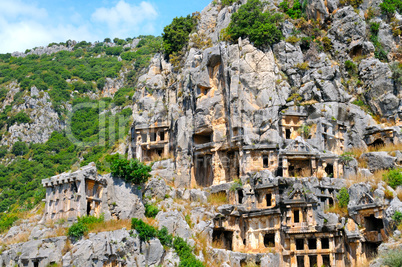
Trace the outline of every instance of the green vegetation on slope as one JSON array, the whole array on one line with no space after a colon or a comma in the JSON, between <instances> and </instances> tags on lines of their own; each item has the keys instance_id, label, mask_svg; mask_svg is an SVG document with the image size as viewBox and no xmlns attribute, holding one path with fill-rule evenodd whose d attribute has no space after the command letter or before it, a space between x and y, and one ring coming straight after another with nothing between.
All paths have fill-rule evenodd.
<instances>
[{"instance_id":1,"label":"green vegetation on slope","mask_svg":"<svg viewBox=\"0 0 402 267\"><path fill-rule=\"evenodd\" d=\"M279 22L283 20L283 15L279 13L272 14L268 11L262 12L264 5L260 0L249 0L246 4L242 5L237 12L232 15L230 25L222 33L222 39L227 40L235 41L240 37L245 38L249 37L250 41L254 43L255 46L260 47L266 45L271 45L277 43L283 38L281 30L277 28Z\"/></svg>"},{"instance_id":2,"label":"green vegetation on slope","mask_svg":"<svg viewBox=\"0 0 402 267\"><path fill-rule=\"evenodd\" d=\"M153 54L160 51L162 43L162 37L140 36L142 38L136 48L122 48L126 41L120 39L114 40L117 45L111 49L107 43L99 43L94 46L86 42L80 42L75 46L73 51L63 51L50 55L30 55L25 57L15 58L8 54L0 54L0 99L4 101L8 92L7 85L11 82L15 81L21 84L21 90L15 95L12 103L4 108L0 115L0 135L5 136L12 124L30 123L29 110L16 112L12 108L25 102L24 95L28 95L31 86L36 86L39 90L48 92L55 109L66 122L68 126L64 132L53 132L47 142L43 144L31 144L18 141L12 147L0 146L0 232L8 229L19 216L21 211L32 209L35 205L39 204L45 195L45 191L41 184L41 180L66 171L95 162L99 171L104 172L110 171L110 162L116 158L108 155L128 134L132 110L124 107L129 104L135 91L136 80L141 70L148 65ZM118 91L113 98L88 99L86 92L95 92L100 95L98 90L103 88L107 77L116 77L123 68L129 70L126 74L125 86ZM72 105L74 112L70 118L62 114L68 114L60 104L65 102ZM121 55L122 61L118 61L117 54ZM112 111L115 106L119 108Z\"/></svg>"}]
</instances>

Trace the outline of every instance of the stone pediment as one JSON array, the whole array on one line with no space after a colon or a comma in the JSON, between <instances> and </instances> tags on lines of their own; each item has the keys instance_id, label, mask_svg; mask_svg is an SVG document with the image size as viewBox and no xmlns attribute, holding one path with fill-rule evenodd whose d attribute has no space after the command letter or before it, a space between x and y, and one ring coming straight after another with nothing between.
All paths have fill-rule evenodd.
<instances>
[{"instance_id":1,"label":"stone pediment","mask_svg":"<svg viewBox=\"0 0 402 267\"><path fill-rule=\"evenodd\" d=\"M292 192L289 195L289 200L305 200L305 194L303 186L300 184L294 184Z\"/></svg>"},{"instance_id":2,"label":"stone pediment","mask_svg":"<svg viewBox=\"0 0 402 267\"><path fill-rule=\"evenodd\" d=\"M302 138L302 137L299 136L291 142L285 149L281 150L281 154L294 154L292 153L301 154L317 154L318 152L319 151L315 149Z\"/></svg>"},{"instance_id":3,"label":"stone pediment","mask_svg":"<svg viewBox=\"0 0 402 267\"><path fill-rule=\"evenodd\" d=\"M357 201L357 206L362 205L370 204L374 203L374 201L373 197L372 197L368 194L367 193L363 193L360 198L358 202Z\"/></svg>"}]
</instances>

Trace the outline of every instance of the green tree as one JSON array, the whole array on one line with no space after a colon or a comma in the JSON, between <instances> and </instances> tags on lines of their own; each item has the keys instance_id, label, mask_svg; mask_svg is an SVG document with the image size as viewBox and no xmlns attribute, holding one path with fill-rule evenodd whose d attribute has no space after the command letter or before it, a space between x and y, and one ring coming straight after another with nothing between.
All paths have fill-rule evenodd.
<instances>
[{"instance_id":1,"label":"green tree","mask_svg":"<svg viewBox=\"0 0 402 267\"><path fill-rule=\"evenodd\" d=\"M29 150L29 149L26 143L21 141L17 141L13 146L12 151L13 154L17 156L21 156L27 154Z\"/></svg>"},{"instance_id":2,"label":"green tree","mask_svg":"<svg viewBox=\"0 0 402 267\"><path fill-rule=\"evenodd\" d=\"M126 160L128 159L120 159L118 158L113 161L111 165L111 169L112 175L118 176L127 181L136 184L146 183L151 176L150 173L152 169L151 167L144 164L140 162L136 159Z\"/></svg>"},{"instance_id":3,"label":"green tree","mask_svg":"<svg viewBox=\"0 0 402 267\"><path fill-rule=\"evenodd\" d=\"M340 209L341 208L346 208L349 202L349 194L347 188L343 187L339 192L339 194L337 196Z\"/></svg>"},{"instance_id":4,"label":"green tree","mask_svg":"<svg viewBox=\"0 0 402 267\"><path fill-rule=\"evenodd\" d=\"M195 28L196 24L195 18L189 15L186 17L178 17L174 18L171 24L165 26L164 31L162 34L163 43L163 47L167 56L171 55L172 53L181 51L183 47L187 44L189 39L189 35L193 30Z\"/></svg>"},{"instance_id":5,"label":"green tree","mask_svg":"<svg viewBox=\"0 0 402 267\"><path fill-rule=\"evenodd\" d=\"M234 41L240 37L244 38L248 38L258 47L266 45L271 45L278 42L283 38L282 33L277 26L283 19L283 15L278 13L271 14L269 11L261 12L264 8L263 3L258 0L249 0L246 4L242 5L237 12L232 15L230 24L224 33L224 39L228 39Z\"/></svg>"}]
</instances>

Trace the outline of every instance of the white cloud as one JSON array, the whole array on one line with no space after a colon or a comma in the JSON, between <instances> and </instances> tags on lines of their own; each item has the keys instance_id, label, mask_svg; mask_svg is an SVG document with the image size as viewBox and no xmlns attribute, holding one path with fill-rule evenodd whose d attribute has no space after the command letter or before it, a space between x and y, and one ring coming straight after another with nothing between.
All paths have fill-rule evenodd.
<instances>
[{"instance_id":1,"label":"white cloud","mask_svg":"<svg viewBox=\"0 0 402 267\"><path fill-rule=\"evenodd\" d=\"M26 0L0 1L0 53L19 51L23 52L27 49L46 45L53 42L64 42L69 39L80 41L84 40L89 41L103 40L106 36L111 38L118 37L123 38L128 37L132 37L146 32L150 34L154 33L154 26L153 22L158 15L155 8L149 3L143 2L137 5L132 5L122 0L113 7L109 8L97 8L89 20L85 14L78 13L71 9L61 16L58 14L53 14L51 10L47 10L30 3Z\"/></svg>"},{"instance_id":2,"label":"white cloud","mask_svg":"<svg viewBox=\"0 0 402 267\"><path fill-rule=\"evenodd\" d=\"M147 2L142 2L138 5L131 5L123 0L120 0L114 7L108 8L103 7L98 9L92 14L91 19L94 22L105 23L108 27L108 31L109 37L132 37L138 34L141 30L146 29L153 32L154 28L153 21L157 18L158 14L153 5Z\"/></svg>"}]
</instances>

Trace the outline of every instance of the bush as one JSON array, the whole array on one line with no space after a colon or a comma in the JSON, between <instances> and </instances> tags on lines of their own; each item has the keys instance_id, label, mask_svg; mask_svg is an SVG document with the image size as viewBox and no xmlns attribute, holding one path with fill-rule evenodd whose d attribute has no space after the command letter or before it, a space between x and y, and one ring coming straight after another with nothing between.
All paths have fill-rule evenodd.
<instances>
[{"instance_id":1,"label":"bush","mask_svg":"<svg viewBox=\"0 0 402 267\"><path fill-rule=\"evenodd\" d=\"M26 143L21 141L18 141L13 145L12 152L15 156L20 156L24 155L28 153L29 149Z\"/></svg>"},{"instance_id":2,"label":"bush","mask_svg":"<svg viewBox=\"0 0 402 267\"><path fill-rule=\"evenodd\" d=\"M152 169L151 167L144 164L135 159L128 160L124 159L117 159L112 162L111 169L112 174L120 177L126 181L131 182L135 184L139 184L144 183L148 181L149 177L151 177L150 173Z\"/></svg>"},{"instance_id":3,"label":"bush","mask_svg":"<svg viewBox=\"0 0 402 267\"><path fill-rule=\"evenodd\" d=\"M301 3L298 1L300 0L294 0L293 5L291 8L287 0L284 0L279 6L280 9L290 17L293 19L297 19L301 17L302 17L303 9ZM303 4L304 6L306 5L304 4Z\"/></svg>"},{"instance_id":4,"label":"bush","mask_svg":"<svg viewBox=\"0 0 402 267\"><path fill-rule=\"evenodd\" d=\"M346 70L351 76L357 74L357 67L355 63L349 60L346 60L344 64Z\"/></svg>"},{"instance_id":5,"label":"bush","mask_svg":"<svg viewBox=\"0 0 402 267\"><path fill-rule=\"evenodd\" d=\"M354 154L351 152L345 152L340 155L340 159L342 163L347 164L355 158Z\"/></svg>"},{"instance_id":6,"label":"bush","mask_svg":"<svg viewBox=\"0 0 402 267\"><path fill-rule=\"evenodd\" d=\"M239 37L244 38L248 38L258 47L275 44L283 38L282 33L276 26L283 20L283 15L278 13L272 14L267 11L263 13L262 11L264 7L260 0L249 0L246 4L242 5L237 12L233 14L228 28L223 33L223 38L229 40L236 41Z\"/></svg>"},{"instance_id":7,"label":"bush","mask_svg":"<svg viewBox=\"0 0 402 267\"><path fill-rule=\"evenodd\" d=\"M89 229L90 226L94 224L103 222L104 218L103 213L100 217L90 216L77 217L77 222L72 225L68 230L68 236L71 238L79 238L88 233Z\"/></svg>"},{"instance_id":8,"label":"bush","mask_svg":"<svg viewBox=\"0 0 402 267\"><path fill-rule=\"evenodd\" d=\"M158 231L157 236L157 238L160 240L161 244L168 247L172 247L173 243L173 237L172 235L168 233L168 229L164 226Z\"/></svg>"},{"instance_id":9,"label":"bush","mask_svg":"<svg viewBox=\"0 0 402 267\"><path fill-rule=\"evenodd\" d=\"M389 170L387 173L383 174L383 180L386 181L387 184L394 189L396 189L397 186L402 185L402 174L400 169L391 169L393 170Z\"/></svg>"},{"instance_id":10,"label":"bush","mask_svg":"<svg viewBox=\"0 0 402 267\"><path fill-rule=\"evenodd\" d=\"M174 241L173 242L173 246L180 259L180 262L179 267L200 267L205 266L200 261L196 259L192 252L193 249L191 248L185 240L180 237L175 237Z\"/></svg>"},{"instance_id":11,"label":"bush","mask_svg":"<svg viewBox=\"0 0 402 267\"><path fill-rule=\"evenodd\" d=\"M178 52L182 50L183 47L187 44L189 39L189 35L193 30L195 28L196 24L195 18L189 15L186 17L177 17L173 19L172 23L166 26L162 35L163 43L163 47L167 56L171 55L174 52Z\"/></svg>"},{"instance_id":12,"label":"bush","mask_svg":"<svg viewBox=\"0 0 402 267\"><path fill-rule=\"evenodd\" d=\"M13 125L15 123L21 124L24 123L30 123L31 121L30 117L23 111L18 112L15 116L10 118L7 123L8 123L9 126Z\"/></svg>"},{"instance_id":13,"label":"bush","mask_svg":"<svg viewBox=\"0 0 402 267\"><path fill-rule=\"evenodd\" d=\"M144 241L148 241L152 238L156 237L157 233L157 229L152 226L149 225L142 221L141 219L134 218L132 219L131 228L136 230L138 233L140 240Z\"/></svg>"},{"instance_id":14,"label":"bush","mask_svg":"<svg viewBox=\"0 0 402 267\"><path fill-rule=\"evenodd\" d=\"M402 249L400 248L396 248L389 251L384 255L382 255L383 261L383 266L394 267L398 267L402 266Z\"/></svg>"},{"instance_id":15,"label":"bush","mask_svg":"<svg viewBox=\"0 0 402 267\"><path fill-rule=\"evenodd\" d=\"M381 10L383 14L390 16L394 15L395 11L398 11L400 14L402 10L402 1L400 0L383 0L383 1L380 5Z\"/></svg>"},{"instance_id":16,"label":"bush","mask_svg":"<svg viewBox=\"0 0 402 267\"><path fill-rule=\"evenodd\" d=\"M339 192L339 194L337 196L338 201L340 209L341 208L346 208L349 202L349 194L347 188L343 187Z\"/></svg>"},{"instance_id":17,"label":"bush","mask_svg":"<svg viewBox=\"0 0 402 267\"><path fill-rule=\"evenodd\" d=\"M71 238L80 238L84 235L88 233L88 227L84 224L81 222L75 222L68 230L68 236Z\"/></svg>"},{"instance_id":18,"label":"bush","mask_svg":"<svg viewBox=\"0 0 402 267\"><path fill-rule=\"evenodd\" d=\"M322 38L322 42L324 47L324 50L328 52L329 51L332 49L332 44L331 40L327 37L326 36Z\"/></svg>"},{"instance_id":19,"label":"bush","mask_svg":"<svg viewBox=\"0 0 402 267\"><path fill-rule=\"evenodd\" d=\"M392 216L392 220L394 221L396 225L398 225L402 223L402 212L398 211L395 211L394 215Z\"/></svg>"},{"instance_id":20,"label":"bush","mask_svg":"<svg viewBox=\"0 0 402 267\"><path fill-rule=\"evenodd\" d=\"M150 204L146 204L144 205L145 207L145 216L148 218L156 218L154 217L158 214L159 210L157 206Z\"/></svg>"}]
</instances>

